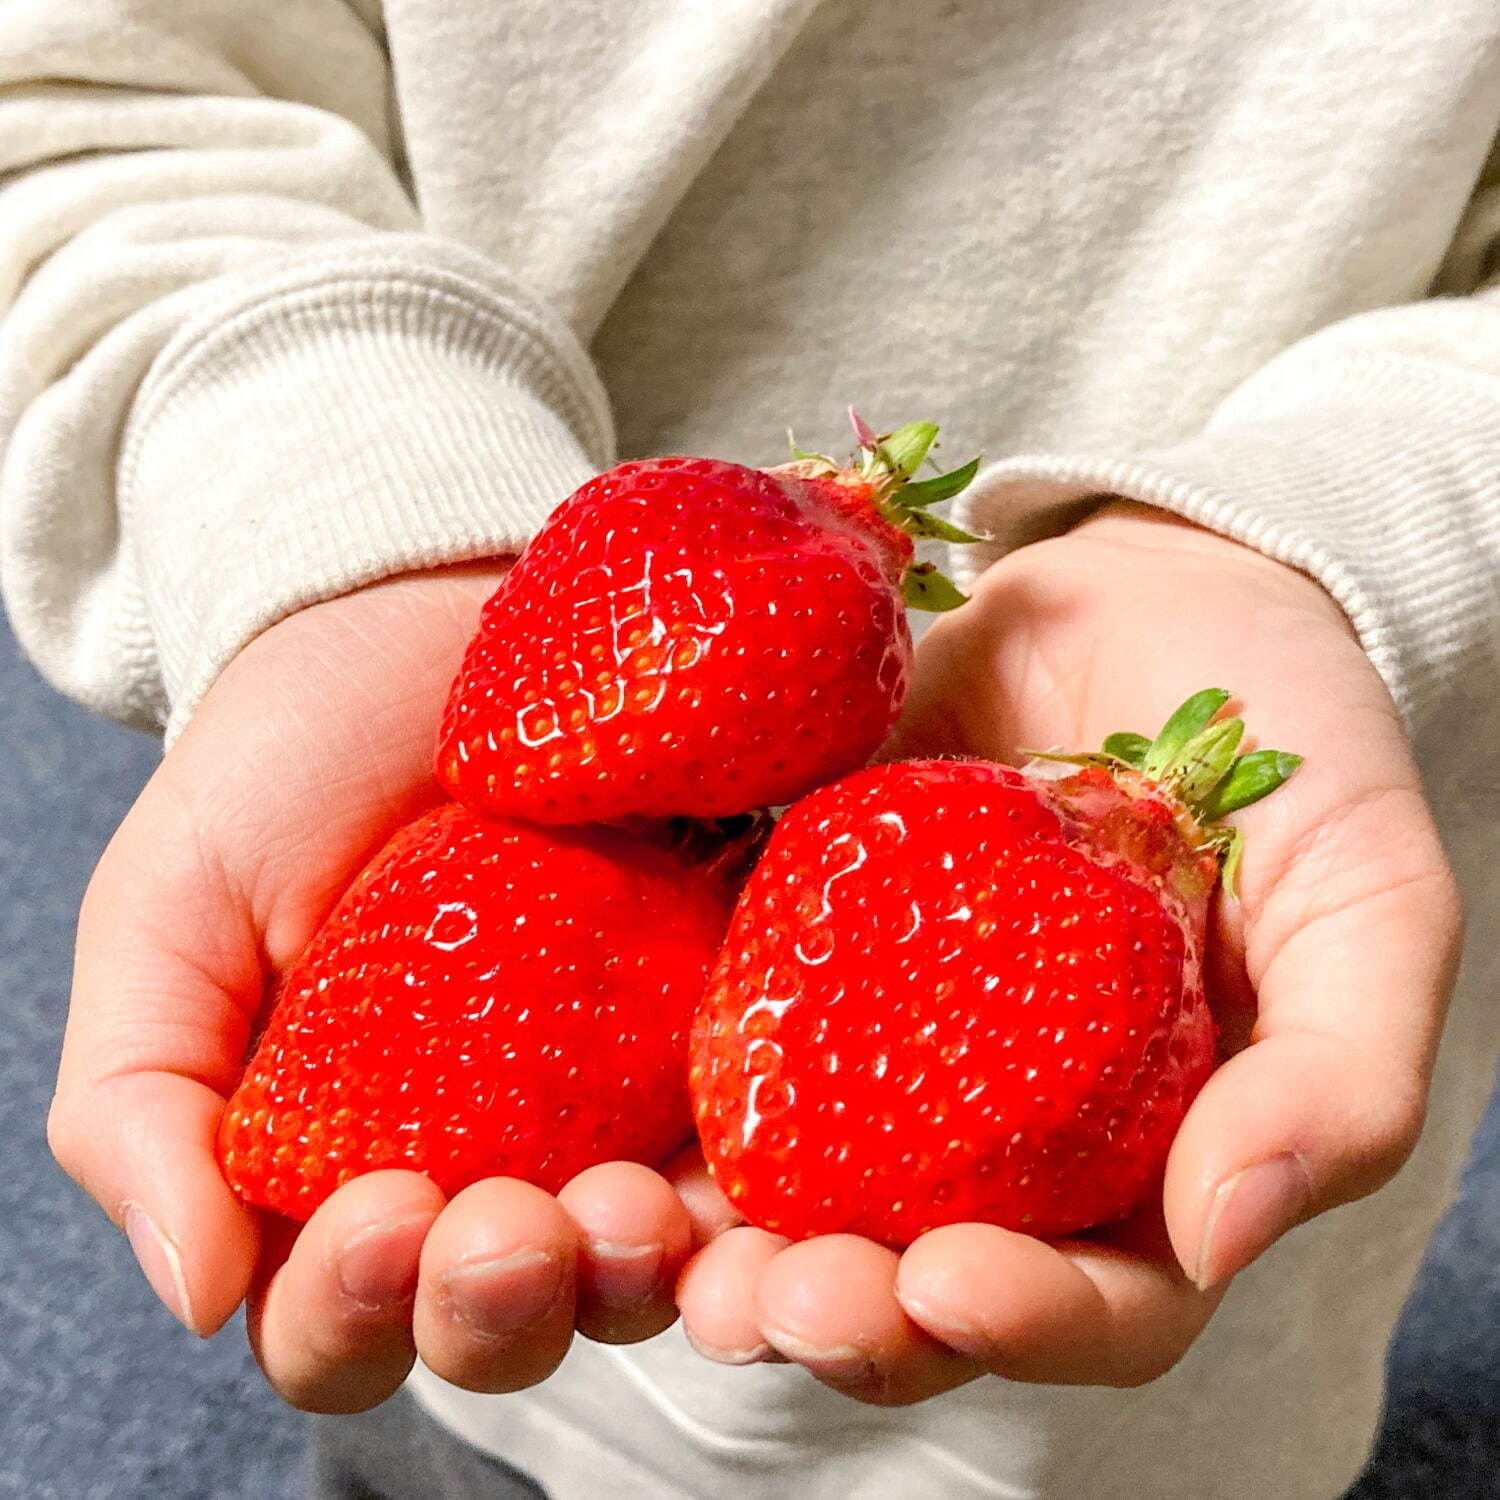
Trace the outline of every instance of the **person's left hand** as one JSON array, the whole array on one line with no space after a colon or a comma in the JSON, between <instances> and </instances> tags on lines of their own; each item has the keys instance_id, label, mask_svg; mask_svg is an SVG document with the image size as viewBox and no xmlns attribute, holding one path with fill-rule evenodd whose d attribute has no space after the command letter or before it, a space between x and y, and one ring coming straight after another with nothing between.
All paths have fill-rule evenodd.
<instances>
[{"instance_id":1,"label":"person's left hand","mask_svg":"<svg viewBox=\"0 0 1500 1500\"><path fill-rule=\"evenodd\" d=\"M1021 549L985 573L970 603L936 624L920 646L916 684L893 753L1018 759L1024 747L1096 748L1112 730L1153 730L1190 692L1216 685L1235 691L1255 740L1302 754L1306 763L1284 789L1240 818L1247 837L1237 902L1220 897L1212 926L1210 977L1226 1060L1196 1099L1172 1147L1162 1199L1110 1229L1051 1244L986 1224L933 1229L902 1253L844 1234L792 1244L749 1225L723 1231L688 1264L677 1291L687 1333L708 1357L739 1364L774 1357L798 1361L825 1383L869 1404L907 1405L991 1372L1021 1381L1129 1386L1155 1379L1179 1359L1208 1321L1228 1280L1295 1224L1379 1188L1403 1163L1421 1131L1428 1080L1459 946L1459 901L1392 701L1337 605L1309 578L1241 546L1144 508L1113 504L1066 536Z\"/></svg>"}]
</instances>

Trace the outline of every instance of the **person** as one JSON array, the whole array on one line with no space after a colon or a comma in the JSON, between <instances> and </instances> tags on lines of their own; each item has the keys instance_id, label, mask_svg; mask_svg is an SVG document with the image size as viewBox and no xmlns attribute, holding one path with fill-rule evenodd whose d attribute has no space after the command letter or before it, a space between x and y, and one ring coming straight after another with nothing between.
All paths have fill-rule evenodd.
<instances>
[{"instance_id":1,"label":"person","mask_svg":"<svg viewBox=\"0 0 1500 1500\"><path fill-rule=\"evenodd\" d=\"M1479 0L1366 5L850 0L513 0L502 6L367 0L12 0L3 12L0 582L22 645L62 692L165 737L165 757L101 861L80 913L75 985L49 1134L59 1161L126 1233L161 1300L204 1337L246 1302L251 1342L273 1388L323 1421L315 1485L321 1495L758 1497L1328 1497L1358 1471L1380 1404L1382 1348L1487 1094L1495 1048L1500 599L1500 14ZM991 459L957 519L992 536L957 562L973 600L925 635L896 753L1008 755L1154 724L1197 687L1233 688L1262 739L1307 757L1283 793L1246 813L1241 899L1218 914L1219 991L1239 1047L1201 1093L1175 1142L1161 1206L1111 1234L1053 1245L983 1225L936 1230L901 1254L846 1236L789 1244L733 1219L690 1154L664 1175L620 1163L592 1168L557 1195L495 1179L453 1197L399 1171L351 1181L297 1234L243 1212L214 1166L214 1128L266 990L373 847L430 799L429 754L441 699L481 602L554 503L616 456L679 450L767 462L784 427L825 443L846 401L880 424L940 417L951 454L982 445ZM1461 887L1479 936L1453 997Z\"/></svg>"}]
</instances>

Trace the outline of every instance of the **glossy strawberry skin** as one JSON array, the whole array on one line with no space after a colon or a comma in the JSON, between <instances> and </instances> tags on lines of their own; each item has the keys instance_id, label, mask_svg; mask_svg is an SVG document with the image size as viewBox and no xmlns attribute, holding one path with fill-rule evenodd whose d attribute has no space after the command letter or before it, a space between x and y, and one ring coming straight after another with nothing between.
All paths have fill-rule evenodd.
<instances>
[{"instance_id":1,"label":"glossy strawberry skin","mask_svg":"<svg viewBox=\"0 0 1500 1500\"><path fill-rule=\"evenodd\" d=\"M587 483L555 512L486 606L445 710L436 759L436 777L452 796L479 810L551 824L681 815L713 819L783 803L866 763L896 720L909 680L912 647L898 586L912 543L860 502L850 489L706 459L670 457L623 464Z\"/></svg>"},{"instance_id":2,"label":"glossy strawberry skin","mask_svg":"<svg viewBox=\"0 0 1500 1500\"><path fill-rule=\"evenodd\" d=\"M395 1166L424 1172L449 1194L488 1175L517 1176L554 1191L586 1165L620 1158L657 1164L692 1134L684 1077L687 1028L729 916L730 890L669 849L612 829L549 830L482 819L450 803L403 828L362 872L284 979L264 1033L223 1116L217 1146L226 1177L242 1200L302 1220L340 1184L363 1172Z\"/></svg>"},{"instance_id":3,"label":"glossy strawberry skin","mask_svg":"<svg viewBox=\"0 0 1500 1500\"><path fill-rule=\"evenodd\" d=\"M1051 781L985 762L920 762L874 768L814 794L787 813L744 892L693 1030L691 1080L699 1135L717 1182L749 1221L795 1238L844 1230L899 1247L940 1223L984 1221L1042 1236L1058 1236L1124 1216L1153 1190L1186 1107L1213 1067L1215 1034L1202 986L1202 944L1217 857L1198 846L1180 810L1142 777L1086 768Z\"/></svg>"}]
</instances>

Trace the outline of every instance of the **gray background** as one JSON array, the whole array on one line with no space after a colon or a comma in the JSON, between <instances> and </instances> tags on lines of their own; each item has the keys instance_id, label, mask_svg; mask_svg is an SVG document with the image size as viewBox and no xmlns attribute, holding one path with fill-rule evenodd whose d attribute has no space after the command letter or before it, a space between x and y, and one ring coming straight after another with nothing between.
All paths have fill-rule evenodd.
<instances>
[{"instance_id":1,"label":"gray background","mask_svg":"<svg viewBox=\"0 0 1500 1500\"><path fill-rule=\"evenodd\" d=\"M0 625L0 1131L7 1171L0 1178L0 1497L53 1500L290 1500L301 1494L303 1420L280 1405L259 1382L238 1321L206 1346L187 1336L149 1296L123 1241L50 1162L43 1125L63 1025L74 918L90 867L158 756L155 743L88 716L47 689L23 662ZM1500 1494L1500 1108L1494 1105L1479 1134L1461 1197L1441 1227L1391 1351L1388 1411L1374 1462L1350 1500L1480 1500Z\"/></svg>"}]
</instances>

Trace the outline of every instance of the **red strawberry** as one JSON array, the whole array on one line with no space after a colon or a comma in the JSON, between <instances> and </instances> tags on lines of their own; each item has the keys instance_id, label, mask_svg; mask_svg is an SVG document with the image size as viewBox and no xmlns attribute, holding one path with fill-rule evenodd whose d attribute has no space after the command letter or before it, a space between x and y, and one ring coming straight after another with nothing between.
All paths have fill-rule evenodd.
<instances>
[{"instance_id":1,"label":"red strawberry","mask_svg":"<svg viewBox=\"0 0 1500 1500\"><path fill-rule=\"evenodd\" d=\"M452 796L478 809L554 824L679 815L713 818L782 803L864 764L889 732L905 696L912 655L902 601L948 609L962 598L929 564L913 565L913 536L967 537L923 509L960 491L978 464L916 483L911 478L936 438L936 426L917 423L881 438L857 423L866 458L858 470L794 449L799 461L767 472L707 458L665 457L622 464L587 483L557 509L487 604L450 697L439 740L435 774Z\"/></svg>"},{"instance_id":2,"label":"red strawberry","mask_svg":"<svg viewBox=\"0 0 1500 1500\"><path fill-rule=\"evenodd\" d=\"M229 1183L244 1200L304 1220L340 1183L367 1171L396 1166L424 1172L449 1194L487 1175L519 1176L552 1191L589 1164L620 1158L655 1164L692 1134L684 1074L687 1029L728 920L733 890L722 869L707 873L687 855L616 829L550 830L481 818L450 803L401 829L362 872L285 978L268 1025L223 1116L217 1147Z\"/></svg>"},{"instance_id":3,"label":"red strawberry","mask_svg":"<svg viewBox=\"0 0 1500 1500\"><path fill-rule=\"evenodd\" d=\"M1034 762L1024 770L983 762L920 761L872 768L816 793L787 812L745 890L693 1029L691 1079L698 1130L715 1179L749 1221L795 1238L845 1230L900 1247L937 1224L980 1220L1051 1237L1117 1218L1139 1205L1158 1181L1176 1127L1214 1065L1215 1035L1201 976L1208 900L1235 835L1211 821L1275 789L1299 761L1270 751L1234 759L1241 721L1209 722L1228 696L1213 689L1188 701L1155 742L1115 735L1103 755Z\"/></svg>"}]
</instances>

